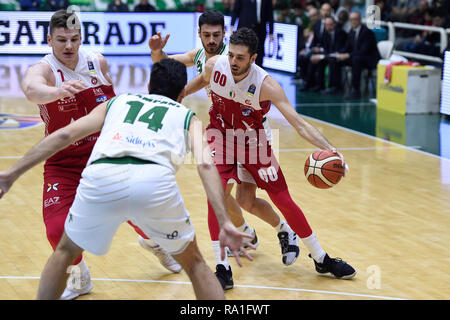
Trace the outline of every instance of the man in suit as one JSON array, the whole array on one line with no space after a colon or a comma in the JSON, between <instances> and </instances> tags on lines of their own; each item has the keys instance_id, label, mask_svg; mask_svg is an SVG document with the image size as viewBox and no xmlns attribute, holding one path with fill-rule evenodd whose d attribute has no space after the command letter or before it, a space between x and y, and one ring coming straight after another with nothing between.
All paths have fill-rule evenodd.
<instances>
[{"instance_id":1,"label":"man in suit","mask_svg":"<svg viewBox=\"0 0 450 320\"><path fill-rule=\"evenodd\" d=\"M377 43L374 33L364 25L361 22L361 16L359 12L351 12L350 16L351 30L348 36L346 45L342 51L343 53L337 55L338 60L352 67L352 89L346 98L360 98L360 82L362 69L374 69L381 58L380 54L378 50Z\"/></svg>"},{"instance_id":2,"label":"man in suit","mask_svg":"<svg viewBox=\"0 0 450 320\"><path fill-rule=\"evenodd\" d=\"M239 18L237 29L242 27L246 27L254 30L257 35L258 39L257 57L255 63L262 68L264 53L264 44L267 33L267 24L269 24L269 33L270 41L273 41L274 22L272 0L235 0L231 21L231 29L233 30L237 18Z\"/></svg>"},{"instance_id":3,"label":"man in suit","mask_svg":"<svg viewBox=\"0 0 450 320\"><path fill-rule=\"evenodd\" d=\"M324 3L320 9L320 20L316 21L313 25L312 29L313 33L313 37L312 41L310 45L311 51L311 56L308 63L306 67L306 77L304 86L299 91L309 91L316 92L324 89L325 85L323 75L323 71L318 64L317 55L315 59L311 59L313 54L324 54L323 41L323 37L326 32L325 27L325 19L331 16L331 7L329 3Z\"/></svg>"},{"instance_id":4,"label":"man in suit","mask_svg":"<svg viewBox=\"0 0 450 320\"><path fill-rule=\"evenodd\" d=\"M324 49L323 69L322 76L323 77L325 67L328 63L329 68L328 77L329 75L328 88L322 91L322 94L334 94L338 93L342 90L341 79L341 75L342 63L336 59L336 55L343 50L347 40L347 34L337 22L333 16L330 16L325 19L325 28L326 32L323 36L322 45Z\"/></svg>"}]
</instances>

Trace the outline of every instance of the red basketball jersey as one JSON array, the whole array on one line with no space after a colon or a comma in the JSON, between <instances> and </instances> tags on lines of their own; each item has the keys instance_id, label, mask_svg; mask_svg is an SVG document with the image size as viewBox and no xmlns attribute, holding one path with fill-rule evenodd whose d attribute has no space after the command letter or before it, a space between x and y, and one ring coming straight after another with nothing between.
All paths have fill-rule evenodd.
<instances>
[{"instance_id":1,"label":"red basketball jersey","mask_svg":"<svg viewBox=\"0 0 450 320\"><path fill-rule=\"evenodd\" d=\"M259 102L261 86L268 73L258 66L252 63L249 75L237 83L235 83L232 75L230 65L227 56L221 56L217 61L212 71L211 80L210 79L212 106L209 112L211 125L215 128L224 131L228 129L242 129L243 131L263 129L263 117L269 110L271 105L270 101Z\"/></svg>"},{"instance_id":2,"label":"red basketball jersey","mask_svg":"<svg viewBox=\"0 0 450 320\"><path fill-rule=\"evenodd\" d=\"M115 96L112 84L108 83L103 74L100 67L98 56L93 53L80 49L79 52L79 60L75 70L71 70L58 61L52 54L45 56L40 62L47 63L51 68L54 74L56 82L55 87L61 87L64 82L70 80L81 80L89 87L73 96L61 99L45 104L39 105L41 117L45 124L45 134L47 135L57 130L86 115L99 104ZM97 133L78 141L57 153L47 160L45 164L47 169L47 165L54 165L66 167L81 172L84 167L99 134Z\"/></svg>"}]
</instances>

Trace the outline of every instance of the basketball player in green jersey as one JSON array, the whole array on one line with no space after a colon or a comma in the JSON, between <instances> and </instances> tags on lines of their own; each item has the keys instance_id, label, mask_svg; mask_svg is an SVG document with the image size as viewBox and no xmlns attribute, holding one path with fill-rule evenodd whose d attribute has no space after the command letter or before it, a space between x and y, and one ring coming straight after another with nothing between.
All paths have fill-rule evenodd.
<instances>
[{"instance_id":1,"label":"basketball player in green jersey","mask_svg":"<svg viewBox=\"0 0 450 320\"><path fill-rule=\"evenodd\" d=\"M243 216L241 209L242 208L263 220L275 228L279 239L283 257L282 260L285 265L289 265L295 262L299 254L298 242L298 238L296 234L290 227L286 221L282 220L267 201L256 197L256 191L257 187L253 179L246 169L240 166L239 170L241 183L237 185L236 196L236 201L230 194L233 184L227 184L228 191L227 204L232 222L237 226L238 230L254 235L253 245L258 246L259 243L254 229L248 225ZM182 54L176 54L168 56L163 50L170 36L168 33L163 39L160 32L150 38L149 45L151 52L152 61L155 63L164 58L169 57L184 63L187 67L194 66L199 74L203 71L207 60L212 57L218 55L228 55L228 47L223 41L225 36L224 17L221 13L214 10L210 10L205 12L200 16L198 34L202 42L202 48L197 48ZM219 244L213 241L213 247L217 263L216 270L216 274L225 289L230 289L233 287L231 270L227 259L223 260L220 255ZM264 118L265 129L270 137L270 128L266 119ZM210 89L208 85L206 89L208 96Z\"/></svg>"}]
</instances>

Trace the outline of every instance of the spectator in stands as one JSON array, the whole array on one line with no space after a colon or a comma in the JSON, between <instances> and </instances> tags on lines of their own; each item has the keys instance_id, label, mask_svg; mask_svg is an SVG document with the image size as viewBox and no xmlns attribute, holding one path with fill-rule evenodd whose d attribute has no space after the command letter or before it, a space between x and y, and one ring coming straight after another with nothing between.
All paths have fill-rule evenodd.
<instances>
[{"instance_id":1,"label":"spectator in stands","mask_svg":"<svg viewBox=\"0 0 450 320\"><path fill-rule=\"evenodd\" d=\"M424 31L421 35L417 36L412 42L405 43L402 47L402 50L415 53L440 57L440 33L436 32L428 31ZM445 14L441 10L437 10L433 13L432 24L433 27L444 27Z\"/></svg>"},{"instance_id":2,"label":"spectator in stands","mask_svg":"<svg viewBox=\"0 0 450 320\"><path fill-rule=\"evenodd\" d=\"M408 23L424 25L425 23L425 14L428 10L429 9L429 5L427 0L420 0L419 6L418 7L413 9L411 12L410 16L408 18Z\"/></svg>"},{"instance_id":3,"label":"spectator in stands","mask_svg":"<svg viewBox=\"0 0 450 320\"><path fill-rule=\"evenodd\" d=\"M351 30L351 27L349 19L349 14L347 10L340 10L337 18L338 26L347 33Z\"/></svg>"},{"instance_id":4,"label":"spectator in stands","mask_svg":"<svg viewBox=\"0 0 450 320\"><path fill-rule=\"evenodd\" d=\"M347 34L337 22L333 16L325 18L325 26L326 32L323 38L324 57L320 56L319 58L322 65L323 70L321 74L323 78L325 67L328 63L329 68L328 77L328 88L322 91L322 94L328 95L331 94L338 94L343 90L341 82L342 76L341 68L342 70L342 63L337 59L337 55L343 51L347 41ZM313 60L314 55L311 59Z\"/></svg>"},{"instance_id":5,"label":"spectator in stands","mask_svg":"<svg viewBox=\"0 0 450 320\"><path fill-rule=\"evenodd\" d=\"M378 50L376 38L374 33L364 25L362 24L360 12L350 12L350 21L352 28L348 35L346 44L341 53L336 56L338 60L352 67L352 90L344 97L349 98L359 98L361 94L360 91L360 83L362 70L365 68L370 70L376 68L376 66L381 57Z\"/></svg>"},{"instance_id":6,"label":"spectator in stands","mask_svg":"<svg viewBox=\"0 0 450 320\"><path fill-rule=\"evenodd\" d=\"M294 79L301 79L306 83L307 69L311 54L312 54L311 47L314 37L314 33L312 27L316 22L320 20L319 10L312 5L308 11L308 17L310 21L308 25L304 29L303 35L302 39L303 39L298 47L297 68L297 72ZM307 85L305 83L304 87Z\"/></svg>"},{"instance_id":7,"label":"spectator in stands","mask_svg":"<svg viewBox=\"0 0 450 320\"><path fill-rule=\"evenodd\" d=\"M22 11L38 11L40 8L42 0L19 0L20 7Z\"/></svg>"},{"instance_id":8,"label":"spectator in stands","mask_svg":"<svg viewBox=\"0 0 450 320\"><path fill-rule=\"evenodd\" d=\"M329 3L324 3L320 9L320 20L316 21L313 25L312 29L314 33L314 36L310 45L311 54L317 54L324 52L322 37L323 38L325 31L325 18L330 17L332 13L331 7ZM320 66L316 63L312 64L308 62L308 65L306 73L305 83L300 89L300 91L309 91L316 92L324 89L325 84L323 81L323 77L320 76L320 70L316 69ZM316 77L316 72L319 71L318 77Z\"/></svg>"},{"instance_id":9,"label":"spectator in stands","mask_svg":"<svg viewBox=\"0 0 450 320\"><path fill-rule=\"evenodd\" d=\"M407 22L409 17L416 8L419 7L419 4L421 0L393 0L395 1L390 1L391 3L391 13L390 18L392 21Z\"/></svg>"},{"instance_id":10,"label":"spectator in stands","mask_svg":"<svg viewBox=\"0 0 450 320\"><path fill-rule=\"evenodd\" d=\"M67 8L69 5L69 0L47 0L46 2L45 9L48 11L57 11L63 9L67 9Z\"/></svg>"},{"instance_id":11,"label":"spectator in stands","mask_svg":"<svg viewBox=\"0 0 450 320\"><path fill-rule=\"evenodd\" d=\"M286 23L290 23L288 24L294 23L295 18L294 17L291 11L290 4L287 2L281 2L278 6L279 14L276 20L277 22Z\"/></svg>"},{"instance_id":12,"label":"spectator in stands","mask_svg":"<svg viewBox=\"0 0 450 320\"><path fill-rule=\"evenodd\" d=\"M140 0L138 5L135 6L134 11L137 12L152 12L156 11L155 7L148 3L148 0Z\"/></svg>"},{"instance_id":13,"label":"spectator in stands","mask_svg":"<svg viewBox=\"0 0 450 320\"><path fill-rule=\"evenodd\" d=\"M294 18L293 23L302 26L303 31L309 24L310 20L307 14L305 13L305 9L303 4L299 2L295 2L293 6L294 12Z\"/></svg>"},{"instance_id":14,"label":"spectator in stands","mask_svg":"<svg viewBox=\"0 0 450 320\"><path fill-rule=\"evenodd\" d=\"M129 10L128 5L120 0L114 0L108 5L107 10L109 12L128 12Z\"/></svg>"}]
</instances>

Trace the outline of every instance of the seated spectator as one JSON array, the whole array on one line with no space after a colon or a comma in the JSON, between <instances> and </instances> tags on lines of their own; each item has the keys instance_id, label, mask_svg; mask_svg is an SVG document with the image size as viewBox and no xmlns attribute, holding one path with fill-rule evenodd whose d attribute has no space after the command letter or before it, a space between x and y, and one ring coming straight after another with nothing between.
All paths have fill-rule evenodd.
<instances>
[{"instance_id":1,"label":"seated spectator","mask_svg":"<svg viewBox=\"0 0 450 320\"><path fill-rule=\"evenodd\" d=\"M40 10L41 2L43 1L39 0L19 0L20 7L22 11L36 11Z\"/></svg>"},{"instance_id":2,"label":"seated spectator","mask_svg":"<svg viewBox=\"0 0 450 320\"><path fill-rule=\"evenodd\" d=\"M148 3L148 0L140 0L138 5L135 6L134 11L137 12L152 12L156 11L155 7Z\"/></svg>"},{"instance_id":3,"label":"seated spectator","mask_svg":"<svg viewBox=\"0 0 450 320\"><path fill-rule=\"evenodd\" d=\"M408 18L408 23L424 25L425 23L425 14L428 10L429 8L428 1L426 0L420 0L419 6L418 7L413 9L410 16Z\"/></svg>"},{"instance_id":4,"label":"seated spectator","mask_svg":"<svg viewBox=\"0 0 450 320\"><path fill-rule=\"evenodd\" d=\"M341 81L342 77L342 63L337 59L337 55L342 52L347 41L347 33L340 27L335 19L332 16L325 19L325 26L326 32L323 39L324 54L319 57L323 70L321 74L322 79L324 76L325 67L328 63L329 68L328 75L328 88L321 93L327 95L330 94L336 94L342 92L342 85ZM310 58L313 60L314 56Z\"/></svg>"},{"instance_id":5,"label":"seated spectator","mask_svg":"<svg viewBox=\"0 0 450 320\"><path fill-rule=\"evenodd\" d=\"M360 87L361 73L364 68L369 69L374 69L381 57L377 45L375 34L366 26L361 23L361 16L359 12L350 12L350 23L352 28L348 35L346 44L342 50L341 53L336 55L337 59L345 64L352 66L352 90L344 97L349 98L359 98L361 94L360 91Z\"/></svg>"},{"instance_id":6,"label":"seated spectator","mask_svg":"<svg viewBox=\"0 0 450 320\"><path fill-rule=\"evenodd\" d=\"M308 11L308 16L310 21L308 25L304 29L302 38L303 40L298 47L297 69L297 73L295 78L299 78L306 82L307 69L310 59L312 52L311 47L314 37L314 33L312 27L316 22L320 20L319 12L317 8L311 7Z\"/></svg>"},{"instance_id":7,"label":"seated spectator","mask_svg":"<svg viewBox=\"0 0 450 320\"><path fill-rule=\"evenodd\" d=\"M108 5L107 10L109 12L128 12L129 10L128 5L120 0L114 0Z\"/></svg>"},{"instance_id":8,"label":"seated spectator","mask_svg":"<svg viewBox=\"0 0 450 320\"><path fill-rule=\"evenodd\" d=\"M338 26L336 21L333 16L325 18L325 31L321 45L323 51L319 53L313 53L310 58L310 62L308 65L307 78L306 82L309 83L315 82L317 84L308 91L316 91L321 89L324 86L325 68L329 64L329 87L321 92L324 94L337 94L342 90L341 83L341 62L337 61L336 54L342 51L346 43L347 38L347 34Z\"/></svg>"},{"instance_id":9,"label":"seated spectator","mask_svg":"<svg viewBox=\"0 0 450 320\"><path fill-rule=\"evenodd\" d=\"M428 31L424 31L421 35L417 36L412 42L406 43L402 46L402 50L415 53L440 57L440 33ZM433 15L432 22L432 26L437 27L443 27L445 18L444 13L440 11L436 11Z\"/></svg>"},{"instance_id":10,"label":"seated spectator","mask_svg":"<svg viewBox=\"0 0 450 320\"><path fill-rule=\"evenodd\" d=\"M392 21L407 22L409 17L415 9L419 7L419 4L421 0L398 0L394 1L390 1L391 5L391 13L390 18Z\"/></svg>"},{"instance_id":11,"label":"seated spectator","mask_svg":"<svg viewBox=\"0 0 450 320\"><path fill-rule=\"evenodd\" d=\"M311 54L324 52L322 45L322 39L325 32L325 18L330 17L332 13L331 7L329 3L324 3L320 9L320 19L312 25L312 30L314 34L309 49ZM304 79L306 82L302 88L299 89L302 91L311 91L315 92L324 89L324 82L319 82L321 81L320 76L317 80L316 75L316 68L319 67L315 64L311 65L309 62L310 60L308 56L308 63L306 79Z\"/></svg>"},{"instance_id":12,"label":"seated spectator","mask_svg":"<svg viewBox=\"0 0 450 320\"><path fill-rule=\"evenodd\" d=\"M293 16L294 18L293 23L303 27L304 30L310 23L310 20L308 16L305 12L304 6L299 2L295 2L293 6L294 12Z\"/></svg>"},{"instance_id":13,"label":"seated spectator","mask_svg":"<svg viewBox=\"0 0 450 320\"><path fill-rule=\"evenodd\" d=\"M279 14L276 20L277 22L286 23L290 23L288 24L294 23L295 19L290 9L290 6L288 2L282 2L278 5L279 13Z\"/></svg>"},{"instance_id":14,"label":"seated spectator","mask_svg":"<svg viewBox=\"0 0 450 320\"><path fill-rule=\"evenodd\" d=\"M348 11L344 9L340 11L337 18L338 24L339 27L347 33L350 31L351 27L349 19L349 15Z\"/></svg>"}]
</instances>

